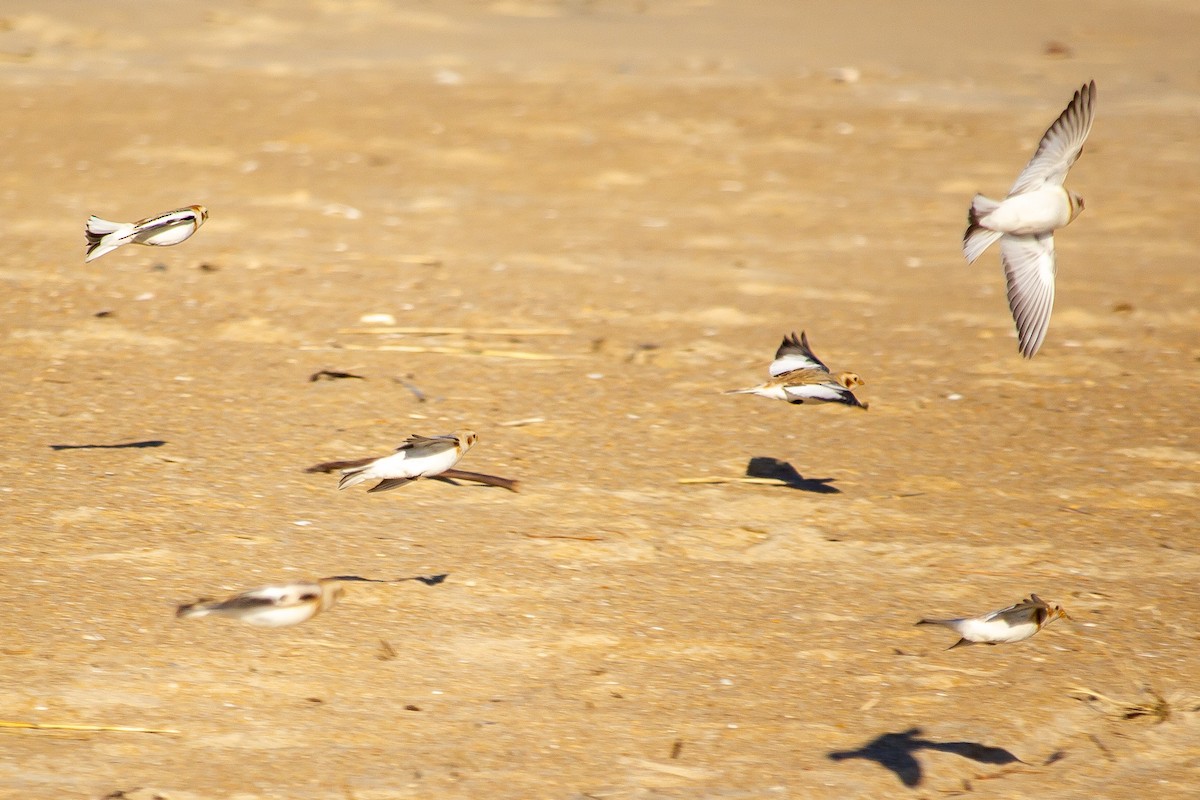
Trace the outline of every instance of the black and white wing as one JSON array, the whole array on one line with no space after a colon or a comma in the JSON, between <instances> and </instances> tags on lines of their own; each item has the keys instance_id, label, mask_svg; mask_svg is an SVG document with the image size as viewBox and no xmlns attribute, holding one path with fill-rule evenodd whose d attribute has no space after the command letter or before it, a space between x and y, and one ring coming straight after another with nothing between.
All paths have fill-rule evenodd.
<instances>
[{"instance_id":1,"label":"black and white wing","mask_svg":"<svg viewBox=\"0 0 1200 800\"><path fill-rule=\"evenodd\" d=\"M823 403L827 402L844 404L852 406L864 407L863 403L848 389L832 381L818 383L808 383L784 384L783 389L790 403L797 404L802 404L806 402Z\"/></svg>"},{"instance_id":2,"label":"black and white wing","mask_svg":"<svg viewBox=\"0 0 1200 800\"><path fill-rule=\"evenodd\" d=\"M799 369L817 369L828 372L828 367L814 355L807 340L806 332L802 331L798 341L794 332L789 336L785 336L769 368L769 374L774 377Z\"/></svg>"}]
</instances>

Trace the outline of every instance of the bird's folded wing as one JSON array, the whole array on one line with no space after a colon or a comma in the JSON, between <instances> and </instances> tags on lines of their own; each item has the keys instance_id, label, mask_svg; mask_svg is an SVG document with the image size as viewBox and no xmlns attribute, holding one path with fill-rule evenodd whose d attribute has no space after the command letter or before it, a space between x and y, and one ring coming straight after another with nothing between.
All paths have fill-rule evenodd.
<instances>
[{"instance_id":1,"label":"bird's folded wing","mask_svg":"<svg viewBox=\"0 0 1200 800\"><path fill-rule=\"evenodd\" d=\"M431 455L453 449L459 444L454 436L446 436L426 437L418 435L412 435L398 448L396 452L408 450L414 451L412 455Z\"/></svg>"},{"instance_id":2,"label":"bird's folded wing","mask_svg":"<svg viewBox=\"0 0 1200 800\"><path fill-rule=\"evenodd\" d=\"M1030 599L1024 599L1020 602L998 612L995 612L996 616L1004 618L1010 625L1025 623L1035 618L1037 614L1046 612L1049 608L1046 603L1035 595L1032 595Z\"/></svg>"},{"instance_id":3,"label":"bird's folded wing","mask_svg":"<svg viewBox=\"0 0 1200 800\"><path fill-rule=\"evenodd\" d=\"M368 493L375 493L401 488L415 481L417 478L392 478L383 480L378 484L368 490Z\"/></svg>"},{"instance_id":4,"label":"bird's folded wing","mask_svg":"<svg viewBox=\"0 0 1200 800\"><path fill-rule=\"evenodd\" d=\"M233 597L219 604L221 609L248 609L272 606L277 607L284 607L294 605L314 599L320 595L319 587L298 586L274 586L265 587Z\"/></svg>"},{"instance_id":5,"label":"bird's folded wing","mask_svg":"<svg viewBox=\"0 0 1200 800\"><path fill-rule=\"evenodd\" d=\"M139 235L143 235L177 226L186 223L195 223L197 219L195 212L189 208L180 208L152 217L140 220L134 224Z\"/></svg>"},{"instance_id":6,"label":"bird's folded wing","mask_svg":"<svg viewBox=\"0 0 1200 800\"><path fill-rule=\"evenodd\" d=\"M820 400L828 402L840 402L850 392L839 385L826 383L818 384L784 385L784 391L789 399L807 399Z\"/></svg>"}]
</instances>

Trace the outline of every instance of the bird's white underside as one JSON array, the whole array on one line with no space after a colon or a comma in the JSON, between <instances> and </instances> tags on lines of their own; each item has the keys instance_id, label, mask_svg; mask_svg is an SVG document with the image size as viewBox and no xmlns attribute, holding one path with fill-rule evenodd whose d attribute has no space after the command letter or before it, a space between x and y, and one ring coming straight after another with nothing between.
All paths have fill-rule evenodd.
<instances>
[{"instance_id":1,"label":"bird's white underside","mask_svg":"<svg viewBox=\"0 0 1200 800\"><path fill-rule=\"evenodd\" d=\"M971 618L957 621L950 626L962 637L973 642L1011 643L1026 640L1038 632L1038 626L1032 621L1026 621L1011 626L1004 619L990 619Z\"/></svg>"},{"instance_id":2,"label":"bird's white underside","mask_svg":"<svg viewBox=\"0 0 1200 800\"><path fill-rule=\"evenodd\" d=\"M446 449L431 453L420 453L416 450L402 450L392 455L380 459L367 466L360 474L365 480L380 479L430 477L441 473L454 466L461 457L458 447L450 447Z\"/></svg>"}]
</instances>

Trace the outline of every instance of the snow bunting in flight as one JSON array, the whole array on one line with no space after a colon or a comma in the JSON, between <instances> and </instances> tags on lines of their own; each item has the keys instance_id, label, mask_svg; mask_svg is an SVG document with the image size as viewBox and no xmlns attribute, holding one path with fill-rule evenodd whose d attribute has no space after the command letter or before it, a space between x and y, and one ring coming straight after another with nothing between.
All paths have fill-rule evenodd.
<instances>
[{"instance_id":1,"label":"snow bunting in flight","mask_svg":"<svg viewBox=\"0 0 1200 800\"><path fill-rule=\"evenodd\" d=\"M179 244L194 234L207 218L207 209L201 205L193 205L131 223L118 223L101 219L93 215L87 221L85 229L87 244L87 254L85 262L89 262L127 243L131 243L153 246L169 246Z\"/></svg>"},{"instance_id":2,"label":"snow bunting in flight","mask_svg":"<svg viewBox=\"0 0 1200 800\"><path fill-rule=\"evenodd\" d=\"M343 594L339 579L330 578L312 582L302 582L262 587L246 591L220 601L205 599L179 606L176 613L176 618L188 618L215 615L230 617L259 627L282 627L298 624L332 608Z\"/></svg>"},{"instance_id":3,"label":"snow bunting in flight","mask_svg":"<svg viewBox=\"0 0 1200 800\"><path fill-rule=\"evenodd\" d=\"M868 409L868 404L859 401L852 391L855 387L864 385L864 381L854 372L841 372L834 374L814 355L807 340L806 333L802 331L800 339L796 339L794 332L789 337L785 336L769 368L770 380L757 386L726 391L725 394L750 393L795 404L812 403L840 403L864 409Z\"/></svg>"},{"instance_id":4,"label":"snow bunting in flight","mask_svg":"<svg viewBox=\"0 0 1200 800\"><path fill-rule=\"evenodd\" d=\"M916 625L928 624L941 625L952 629L962 637L948 649L979 643L993 645L1001 643L1013 643L1028 639L1044 627L1060 617L1070 620L1072 619L1060 605L1047 603L1035 594L1031 594L1030 598L1012 606L975 617L948 619L921 619Z\"/></svg>"},{"instance_id":5,"label":"snow bunting in flight","mask_svg":"<svg viewBox=\"0 0 1200 800\"><path fill-rule=\"evenodd\" d=\"M1079 157L1093 123L1097 89L1093 80L1074 93L1073 100L1044 134L1033 157L1019 176L1004 200L996 201L979 194L975 195L968 213L969 226L964 235L963 248L966 259L972 264L995 240L1000 239L1001 259L1006 273L1008 301L1016 324L1021 354L1030 359L1036 354L1045 337L1054 300L1055 258L1053 231L1069 224L1084 208L1084 198L1062 187L1068 171Z\"/></svg>"},{"instance_id":6,"label":"snow bunting in flight","mask_svg":"<svg viewBox=\"0 0 1200 800\"><path fill-rule=\"evenodd\" d=\"M477 436L473 431L463 430L449 434L430 437L412 435L391 455L379 458L363 466L343 470L338 489L345 489L369 480L381 480L367 492L380 492L404 486L422 477L433 477L453 467L476 442Z\"/></svg>"}]
</instances>

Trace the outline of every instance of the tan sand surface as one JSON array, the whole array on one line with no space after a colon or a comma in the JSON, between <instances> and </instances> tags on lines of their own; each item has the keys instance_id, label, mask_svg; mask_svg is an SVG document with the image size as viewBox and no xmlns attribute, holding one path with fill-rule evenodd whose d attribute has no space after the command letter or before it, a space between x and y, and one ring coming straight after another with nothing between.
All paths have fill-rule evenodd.
<instances>
[{"instance_id":1,"label":"tan sand surface","mask_svg":"<svg viewBox=\"0 0 1200 800\"><path fill-rule=\"evenodd\" d=\"M5 409L0 471L0 721L171 729L177 734L0 729L0 796L18 798L339 798L1194 798L1200 790L1200 453L1196 405L1200 379L1200 6L1193 2L853 2L226 0L210 2L0 2L0 221L0 391ZM972 193L1003 194L1073 90L1092 77L1099 86L1098 122L1068 184L1087 198L1087 211L1058 237L1058 300L1044 350L1028 363L1018 355L997 252L967 267L959 246ZM304 473L313 462L385 454L406 437L471 427L481 438L460 467L521 480L521 491L428 481L392 493L336 492L336 476ZM438 573L445 583L355 584L333 611L292 629L260 630L221 620L176 621L175 604L277 581L349 574L385 578ZM869 412L719 394L758 381L783 333L803 329L829 365L861 373ZM1074 614L1020 645L947 651L952 632L912 626L917 619L998 609L1034 591ZM125 247L85 266L82 229L87 214L127 220L198 202L212 215L195 237L176 248ZM744 476L752 459L780 459L800 474L788 484L680 482ZM390 315L404 332L366 331L370 314ZM363 377L310 382L324 368Z\"/></svg>"}]
</instances>

